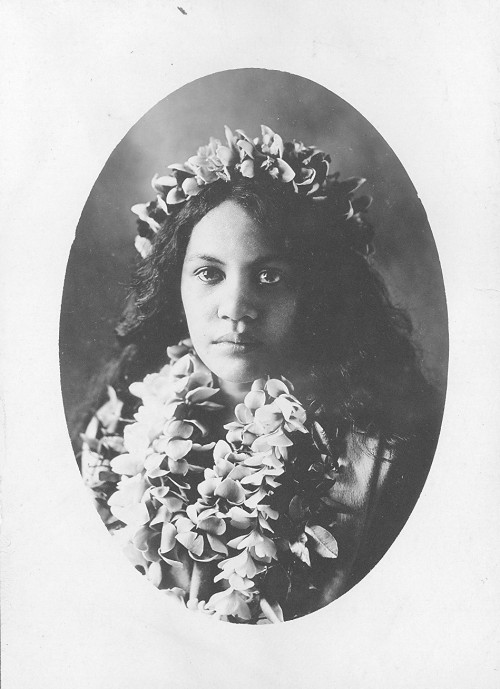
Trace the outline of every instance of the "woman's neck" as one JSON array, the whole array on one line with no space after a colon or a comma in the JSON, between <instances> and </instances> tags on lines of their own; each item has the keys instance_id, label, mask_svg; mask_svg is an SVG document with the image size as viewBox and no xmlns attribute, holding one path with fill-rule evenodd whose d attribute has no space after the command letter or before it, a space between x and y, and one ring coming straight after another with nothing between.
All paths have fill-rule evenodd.
<instances>
[{"instance_id":1,"label":"woman's neck","mask_svg":"<svg viewBox=\"0 0 500 689\"><path fill-rule=\"evenodd\" d=\"M236 383L225 381L219 378L216 385L220 388L220 399L227 409L232 418L234 415L234 409L237 404L242 403L245 397L251 388L251 382L245 383Z\"/></svg>"}]
</instances>

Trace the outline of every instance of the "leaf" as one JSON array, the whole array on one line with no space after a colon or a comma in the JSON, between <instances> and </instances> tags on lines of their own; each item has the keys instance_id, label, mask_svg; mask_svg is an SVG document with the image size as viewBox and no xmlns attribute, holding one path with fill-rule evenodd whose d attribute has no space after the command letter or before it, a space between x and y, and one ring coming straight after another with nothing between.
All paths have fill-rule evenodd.
<instances>
[{"instance_id":1,"label":"leaf","mask_svg":"<svg viewBox=\"0 0 500 689\"><path fill-rule=\"evenodd\" d=\"M328 558L336 558L338 555L338 545L336 540L330 532L318 525L305 526L305 532L311 537L314 542L314 549L321 557Z\"/></svg>"},{"instance_id":2,"label":"leaf","mask_svg":"<svg viewBox=\"0 0 500 689\"><path fill-rule=\"evenodd\" d=\"M301 498L296 494L290 501L288 510L291 519L295 522L300 522L306 516L306 512L303 506Z\"/></svg>"}]
</instances>

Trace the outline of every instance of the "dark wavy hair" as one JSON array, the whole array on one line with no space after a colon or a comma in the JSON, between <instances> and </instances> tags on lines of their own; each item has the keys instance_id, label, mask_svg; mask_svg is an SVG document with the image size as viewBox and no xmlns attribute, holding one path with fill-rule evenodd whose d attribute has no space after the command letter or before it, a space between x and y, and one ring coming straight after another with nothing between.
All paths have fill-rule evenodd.
<instances>
[{"instance_id":1,"label":"dark wavy hair","mask_svg":"<svg viewBox=\"0 0 500 689\"><path fill-rule=\"evenodd\" d=\"M164 222L155 239L151 255L142 262L135 276L126 309L116 330L123 349L111 381L121 394L126 394L129 382L162 365L166 356L166 347L188 335L180 295L180 277L185 253L193 227L211 210L227 200L237 203L266 231L295 267L299 299L295 328L294 359L288 371L300 393L326 420L327 425L342 423L365 432L373 432L389 439L408 437L426 413L431 389L421 372L415 347L411 340L411 324L405 313L391 304L383 281L368 261L355 250L357 227L354 222L339 219L327 202L319 203L291 192L287 185L244 178L232 183L222 181L211 184Z\"/></svg>"},{"instance_id":2,"label":"dark wavy hair","mask_svg":"<svg viewBox=\"0 0 500 689\"><path fill-rule=\"evenodd\" d=\"M395 464L359 553L351 575L350 586L358 582L384 554L401 529L418 498L432 460L441 422L442 398L421 372L420 354L412 341L412 325L406 313L392 304L383 280L360 250L366 243L367 225L361 226L355 217L347 220L328 201L318 202L298 194L282 183L244 178L234 182L221 181L210 184L165 221L156 236L151 254L141 262L131 285L126 307L116 330L119 351L94 388L91 405L94 412L104 401L107 383L112 385L125 404L123 414L129 419L138 401L129 394L129 385L165 364L167 347L188 336L180 293L181 271L189 239L196 224L213 209L228 200L238 204L261 227L294 266L298 297L292 360L284 374L294 382L298 397L306 403L309 417L320 421L333 453L341 456L349 433L355 431L378 439L379 460L388 449Z\"/></svg>"}]
</instances>

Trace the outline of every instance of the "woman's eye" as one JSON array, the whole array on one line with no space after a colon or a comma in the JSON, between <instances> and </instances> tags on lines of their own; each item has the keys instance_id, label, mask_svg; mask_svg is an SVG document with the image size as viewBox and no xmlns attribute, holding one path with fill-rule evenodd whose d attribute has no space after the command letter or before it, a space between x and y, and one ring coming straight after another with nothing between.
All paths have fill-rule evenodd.
<instances>
[{"instance_id":1,"label":"woman's eye","mask_svg":"<svg viewBox=\"0 0 500 689\"><path fill-rule=\"evenodd\" d=\"M276 269L267 269L259 272L258 278L259 284L264 285L270 285L277 284L282 278L281 272Z\"/></svg>"},{"instance_id":2,"label":"woman's eye","mask_svg":"<svg viewBox=\"0 0 500 689\"><path fill-rule=\"evenodd\" d=\"M196 272L196 276L203 282L209 284L214 284L222 279L222 274L220 270L216 268L211 267L207 267L200 270Z\"/></svg>"}]
</instances>

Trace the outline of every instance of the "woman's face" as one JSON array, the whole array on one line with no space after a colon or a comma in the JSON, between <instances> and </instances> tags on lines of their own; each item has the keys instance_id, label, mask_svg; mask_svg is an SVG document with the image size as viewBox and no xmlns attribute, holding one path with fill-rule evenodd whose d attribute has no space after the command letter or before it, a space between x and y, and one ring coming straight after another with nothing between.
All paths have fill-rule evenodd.
<instances>
[{"instance_id":1,"label":"woman's face","mask_svg":"<svg viewBox=\"0 0 500 689\"><path fill-rule=\"evenodd\" d=\"M292 265L273 245L272 238L234 201L228 200L209 212L195 226L191 235L183 265L181 281L181 295L190 335L196 352L208 368L223 381L242 384L283 369L292 343L294 320L296 309L296 295Z\"/></svg>"}]
</instances>

